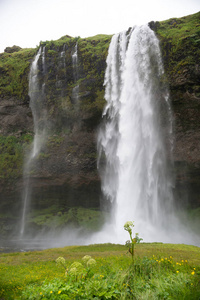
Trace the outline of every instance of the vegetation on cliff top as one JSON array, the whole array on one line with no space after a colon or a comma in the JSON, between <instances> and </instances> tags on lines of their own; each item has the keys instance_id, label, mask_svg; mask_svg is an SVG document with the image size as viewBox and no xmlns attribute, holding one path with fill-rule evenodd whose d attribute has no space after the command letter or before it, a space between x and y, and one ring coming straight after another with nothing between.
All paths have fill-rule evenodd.
<instances>
[{"instance_id":1,"label":"vegetation on cliff top","mask_svg":"<svg viewBox=\"0 0 200 300\"><path fill-rule=\"evenodd\" d=\"M200 58L200 11L198 13L180 18L174 18L160 22L156 22L153 29L155 30L161 42L162 54L163 52L165 66L168 72L172 73L176 73L181 71L183 67L189 64L193 64ZM5 52L0 54L0 97L13 96L23 100L27 99L28 89L28 74L31 62L38 48L34 49L18 49L17 52L9 53ZM75 44L78 40L80 60L81 60L83 66L83 70L87 77L91 77L93 75L98 80L94 83L102 87L102 83L104 74L105 64L101 65L103 61L105 62L108 48L111 36L107 35L97 35L93 37L82 39L79 36L74 38L66 35L55 41L40 42L40 46L45 46L48 51L58 51L62 48L64 44Z\"/></svg>"},{"instance_id":2,"label":"vegetation on cliff top","mask_svg":"<svg viewBox=\"0 0 200 300\"><path fill-rule=\"evenodd\" d=\"M0 54L0 98L11 97L15 97L20 100L27 100L28 90L28 76L29 72L30 64L35 53L36 53L36 49L22 49L18 51L11 53L7 53L7 52Z\"/></svg>"},{"instance_id":3,"label":"vegetation on cliff top","mask_svg":"<svg viewBox=\"0 0 200 300\"><path fill-rule=\"evenodd\" d=\"M199 64L200 60L200 11L198 13L180 18L174 18L161 22L156 22L154 30L155 30L161 42L161 46L164 63L169 79L172 85L174 80L181 75L185 75L186 72L190 73L193 69L192 67ZM200 94L200 90L196 92Z\"/></svg>"}]
</instances>

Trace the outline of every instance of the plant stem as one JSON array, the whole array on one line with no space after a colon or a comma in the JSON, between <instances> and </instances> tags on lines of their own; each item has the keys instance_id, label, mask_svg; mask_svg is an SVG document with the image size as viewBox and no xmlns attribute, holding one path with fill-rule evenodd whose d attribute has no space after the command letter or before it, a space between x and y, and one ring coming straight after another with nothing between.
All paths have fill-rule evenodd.
<instances>
[{"instance_id":1,"label":"plant stem","mask_svg":"<svg viewBox=\"0 0 200 300\"><path fill-rule=\"evenodd\" d=\"M132 240L132 260L134 266L134 244Z\"/></svg>"}]
</instances>

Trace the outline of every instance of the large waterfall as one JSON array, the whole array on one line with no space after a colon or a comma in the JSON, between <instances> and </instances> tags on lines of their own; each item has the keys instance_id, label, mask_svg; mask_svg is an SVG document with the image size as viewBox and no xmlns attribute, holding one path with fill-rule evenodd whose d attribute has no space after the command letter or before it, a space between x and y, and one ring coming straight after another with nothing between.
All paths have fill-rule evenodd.
<instances>
[{"instance_id":1,"label":"large waterfall","mask_svg":"<svg viewBox=\"0 0 200 300\"><path fill-rule=\"evenodd\" d=\"M100 129L98 138L99 166L102 182L103 195L107 202L111 204L112 210L109 224L115 228L116 240L120 242L124 223L128 221L134 221L138 233L147 241L167 240L167 230L174 220L173 211L173 196L172 192L173 182L170 172L172 141L172 119L167 89L163 82L164 73L158 39L148 25L133 28L129 33L124 32L114 35L111 42L107 59L107 67L105 77L105 98L107 102L104 112L104 121Z\"/></svg>"}]
</instances>

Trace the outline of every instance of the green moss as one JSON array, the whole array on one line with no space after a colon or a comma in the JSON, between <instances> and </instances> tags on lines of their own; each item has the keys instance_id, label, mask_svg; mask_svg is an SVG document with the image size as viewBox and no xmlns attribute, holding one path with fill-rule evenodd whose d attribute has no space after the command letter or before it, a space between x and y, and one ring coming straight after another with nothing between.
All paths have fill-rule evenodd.
<instances>
[{"instance_id":1,"label":"green moss","mask_svg":"<svg viewBox=\"0 0 200 300\"><path fill-rule=\"evenodd\" d=\"M43 152L39 153L39 154L37 158L38 159L46 159L50 157L50 156L51 155L46 153Z\"/></svg>"},{"instance_id":2,"label":"green moss","mask_svg":"<svg viewBox=\"0 0 200 300\"><path fill-rule=\"evenodd\" d=\"M193 65L198 63L200 54L199 46L200 32L199 22L200 16L200 11L198 13L181 18L170 19L162 22L157 23L155 31L159 38L161 42L161 46L165 68L167 71L169 76L173 81L173 74L182 72L185 66Z\"/></svg>"},{"instance_id":3,"label":"green moss","mask_svg":"<svg viewBox=\"0 0 200 300\"><path fill-rule=\"evenodd\" d=\"M3 179L13 179L18 177L22 175L22 170L23 160L25 148L30 143L32 139L32 135L28 134L24 134L21 138L18 138L14 136L0 136L0 178Z\"/></svg>"},{"instance_id":4,"label":"green moss","mask_svg":"<svg viewBox=\"0 0 200 300\"><path fill-rule=\"evenodd\" d=\"M20 99L25 100L28 93L28 75L31 61L34 56L36 52L36 49L23 49L19 51L12 53L4 53L0 54L0 97L11 96L15 96Z\"/></svg>"},{"instance_id":5,"label":"green moss","mask_svg":"<svg viewBox=\"0 0 200 300\"><path fill-rule=\"evenodd\" d=\"M60 144L64 141L64 136L60 135L58 135L54 134L54 135L49 136L47 144L48 146L52 146L56 147L61 145Z\"/></svg>"},{"instance_id":6,"label":"green moss","mask_svg":"<svg viewBox=\"0 0 200 300\"><path fill-rule=\"evenodd\" d=\"M54 41L55 40L47 41L42 41L40 42L40 46L44 47L45 46L48 51L48 49L52 49L54 48L64 46L62 45L67 44L73 41L74 42L76 42L78 38L74 38L67 35L65 36L64 36L59 39Z\"/></svg>"},{"instance_id":7,"label":"green moss","mask_svg":"<svg viewBox=\"0 0 200 300\"><path fill-rule=\"evenodd\" d=\"M78 48L80 59L81 64L82 62L83 70L82 70L85 74L85 78L95 78L96 80L95 84L102 88L103 86L104 75L106 64L106 59L109 45L111 38L111 36L97 35L99 36L92 37L85 39L80 39L79 43L78 44L79 48ZM93 83L92 81L91 84L91 88L94 88Z\"/></svg>"},{"instance_id":8,"label":"green moss","mask_svg":"<svg viewBox=\"0 0 200 300\"><path fill-rule=\"evenodd\" d=\"M172 18L165 21L159 22L159 25L157 30L158 34L166 38L170 38L175 39L185 38L191 36L195 36L200 30L199 24L199 20L200 12L180 18Z\"/></svg>"},{"instance_id":9,"label":"green moss","mask_svg":"<svg viewBox=\"0 0 200 300\"><path fill-rule=\"evenodd\" d=\"M30 224L34 224L38 226L43 226L49 229L54 228L62 228L68 225L75 227L79 227L85 229L93 231L97 230L104 224L105 218L105 213L95 209L90 209L79 207L69 208L66 212L66 208L64 209L55 205L47 209L39 210L33 210L28 218Z\"/></svg>"},{"instance_id":10,"label":"green moss","mask_svg":"<svg viewBox=\"0 0 200 300\"><path fill-rule=\"evenodd\" d=\"M54 50L50 50L49 48L48 53L50 55L57 55L57 52Z\"/></svg>"}]
</instances>

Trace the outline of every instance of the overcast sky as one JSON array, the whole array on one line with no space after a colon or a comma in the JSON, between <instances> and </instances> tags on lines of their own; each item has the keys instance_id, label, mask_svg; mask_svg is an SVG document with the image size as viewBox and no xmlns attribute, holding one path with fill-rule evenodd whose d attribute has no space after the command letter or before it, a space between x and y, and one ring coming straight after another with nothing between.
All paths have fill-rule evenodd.
<instances>
[{"instance_id":1,"label":"overcast sky","mask_svg":"<svg viewBox=\"0 0 200 300\"><path fill-rule=\"evenodd\" d=\"M200 11L200 0L97 0L99 1L91 0L0 0L0 52L3 52L6 47L16 45L24 48L31 47L36 47L42 41L51 40L55 40L65 35L69 35L75 37L79 36L83 38L99 34L114 34L133 26L138 25L145 24L151 21L160 21L175 17L180 17L195 13Z\"/></svg>"}]
</instances>

